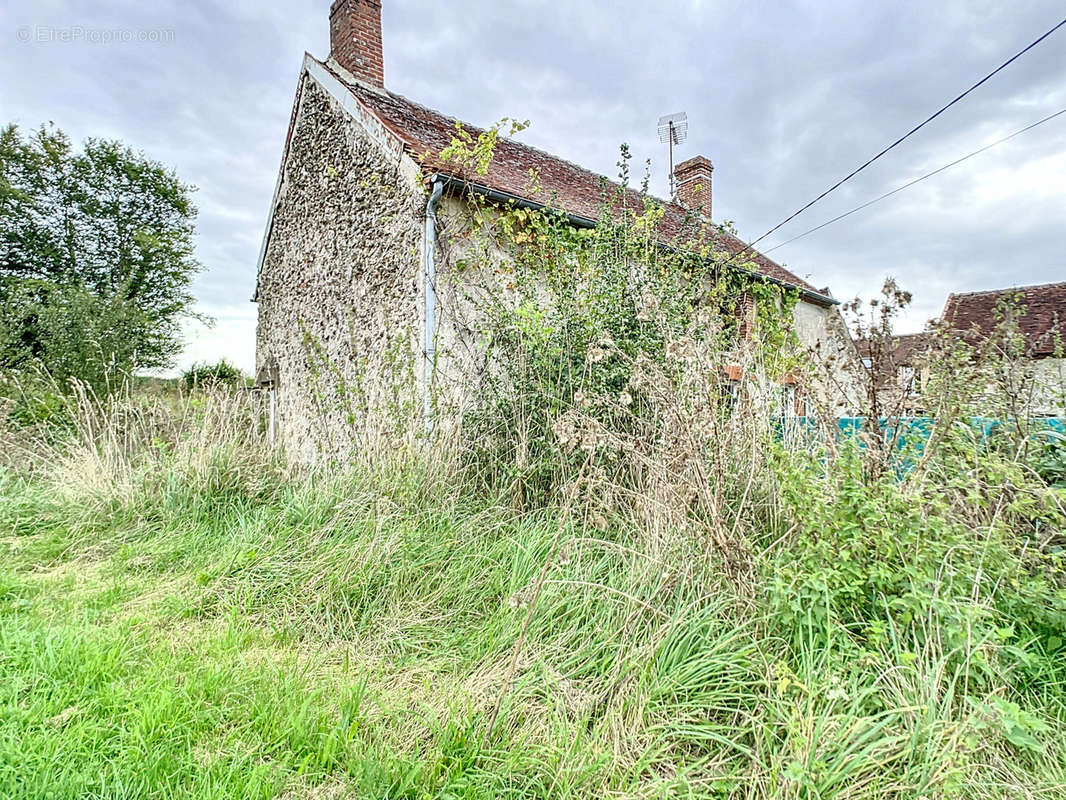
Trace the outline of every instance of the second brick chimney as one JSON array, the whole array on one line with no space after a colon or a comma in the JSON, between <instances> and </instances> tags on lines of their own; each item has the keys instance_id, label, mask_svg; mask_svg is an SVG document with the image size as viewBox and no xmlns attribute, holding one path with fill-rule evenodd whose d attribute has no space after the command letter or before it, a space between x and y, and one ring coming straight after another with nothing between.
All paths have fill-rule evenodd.
<instances>
[{"instance_id":1,"label":"second brick chimney","mask_svg":"<svg viewBox=\"0 0 1066 800\"><path fill-rule=\"evenodd\" d=\"M708 159L702 156L695 156L675 166L674 175L678 203L688 209L709 218L711 217L712 179L713 165Z\"/></svg>"},{"instance_id":2,"label":"second brick chimney","mask_svg":"<svg viewBox=\"0 0 1066 800\"><path fill-rule=\"evenodd\" d=\"M382 46L381 0L334 0L330 12L331 56L339 65L366 83L384 88L384 70Z\"/></svg>"}]
</instances>

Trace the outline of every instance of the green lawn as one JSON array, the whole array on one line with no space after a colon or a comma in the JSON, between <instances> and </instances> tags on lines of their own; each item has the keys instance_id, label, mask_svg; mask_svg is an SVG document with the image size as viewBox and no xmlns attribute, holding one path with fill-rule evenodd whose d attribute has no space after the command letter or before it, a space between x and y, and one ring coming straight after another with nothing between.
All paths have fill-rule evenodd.
<instances>
[{"instance_id":1,"label":"green lawn","mask_svg":"<svg viewBox=\"0 0 1066 800\"><path fill-rule=\"evenodd\" d=\"M200 484L163 471L142 477L134 488L94 491L41 478L3 478L0 489L0 796L20 798L655 797L1065 797L1062 686L1043 686L1043 708L1018 718L1016 742L1009 737L1010 707L987 716L1000 686L973 678L972 662L929 645L917 651L901 637L863 651L789 636L757 589L740 590L720 576L712 559L652 542L637 531L565 527L492 735L485 736L488 719L502 691L536 578L560 526L552 513L527 514L422 491L417 480L234 478L221 467Z\"/></svg>"}]
</instances>

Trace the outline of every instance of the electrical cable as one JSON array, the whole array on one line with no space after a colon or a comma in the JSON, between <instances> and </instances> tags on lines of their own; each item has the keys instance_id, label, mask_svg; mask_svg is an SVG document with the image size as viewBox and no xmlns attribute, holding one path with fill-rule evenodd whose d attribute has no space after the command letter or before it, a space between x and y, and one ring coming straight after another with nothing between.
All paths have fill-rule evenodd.
<instances>
[{"instance_id":1,"label":"electrical cable","mask_svg":"<svg viewBox=\"0 0 1066 800\"><path fill-rule=\"evenodd\" d=\"M1065 108L1002 138L896 188L791 238L763 251L765 255L832 224L942 172L1034 128L1066 113Z\"/></svg>"},{"instance_id":2,"label":"electrical cable","mask_svg":"<svg viewBox=\"0 0 1066 800\"><path fill-rule=\"evenodd\" d=\"M736 258L748 251L761 241L795 218L855 176L931 122L1019 58L1042 42L1066 24L1066 17L1057 24L1000 65L913 128L806 204L732 256L726 263L730 263Z\"/></svg>"}]
</instances>

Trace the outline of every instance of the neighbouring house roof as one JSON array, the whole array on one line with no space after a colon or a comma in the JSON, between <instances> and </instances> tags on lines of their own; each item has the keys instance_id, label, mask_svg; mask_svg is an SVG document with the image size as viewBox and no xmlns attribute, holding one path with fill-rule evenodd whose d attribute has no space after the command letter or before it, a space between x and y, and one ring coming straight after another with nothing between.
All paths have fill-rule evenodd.
<instances>
[{"instance_id":1,"label":"neighbouring house roof","mask_svg":"<svg viewBox=\"0 0 1066 800\"><path fill-rule=\"evenodd\" d=\"M876 367L879 372L877 376L878 385L886 385L896 380L900 367L921 367L935 336L931 331L921 333L896 335L887 340L877 343L881 348L880 353L874 354L876 347L870 339L860 339L855 342L856 348L862 359L878 359L877 365L871 364L870 368Z\"/></svg>"},{"instance_id":2,"label":"neighbouring house roof","mask_svg":"<svg viewBox=\"0 0 1066 800\"><path fill-rule=\"evenodd\" d=\"M1045 357L1055 354L1060 343L1066 347L1066 282L949 295L940 319L948 328L961 334L989 334L1001 318L996 310L1013 303L1023 311L1017 318L1018 328L1026 340L1031 355Z\"/></svg>"},{"instance_id":3,"label":"neighbouring house roof","mask_svg":"<svg viewBox=\"0 0 1066 800\"><path fill-rule=\"evenodd\" d=\"M884 353L895 365L912 365L920 359L931 342L933 334L928 332L911 334L904 334L892 336L884 345ZM871 357L873 345L869 339L861 339L856 341L856 347L860 355L865 358Z\"/></svg>"},{"instance_id":4,"label":"neighbouring house roof","mask_svg":"<svg viewBox=\"0 0 1066 800\"><path fill-rule=\"evenodd\" d=\"M603 177L565 160L509 138L500 137L486 175L476 175L476 182L490 189L536 204L552 205L569 214L594 220L598 217L603 195ZM445 174L460 178L471 176L456 175L456 165L441 160L440 152L450 145L459 123L472 136L477 137L483 129L464 123L384 89L363 83L331 61L322 62L307 56L339 81L401 141L409 155L419 161L424 172ZM776 282L799 289L805 298L823 305L835 304L834 300L785 268L758 252L748 251L737 264L748 262L762 275ZM664 206L664 217L659 227L667 239L681 236L694 220L691 213L675 203L658 200ZM745 251L746 245L736 237L715 227L711 234L722 249L735 257ZM641 208L641 196L631 189L625 201L637 210ZM540 192L534 193L529 171L536 171ZM617 188L619 184L608 181L609 186Z\"/></svg>"},{"instance_id":5,"label":"neighbouring house roof","mask_svg":"<svg viewBox=\"0 0 1066 800\"><path fill-rule=\"evenodd\" d=\"M953 335L963 338L990 333L1001 318L997 310L1003 304L1014 303L1022 312L1016 321L1029 347L1029 356L1040 357L1055 355L1060 341L1066 347L1066 282L949 295L939 320L940 327ZM920 333L893 336L881 345L881 382L891 380L900 366L921 367L937 334L934 330ZM856 340L856 348L862 358L871 358L874 347L870 339Z\"/></svg>"}]
</instances>

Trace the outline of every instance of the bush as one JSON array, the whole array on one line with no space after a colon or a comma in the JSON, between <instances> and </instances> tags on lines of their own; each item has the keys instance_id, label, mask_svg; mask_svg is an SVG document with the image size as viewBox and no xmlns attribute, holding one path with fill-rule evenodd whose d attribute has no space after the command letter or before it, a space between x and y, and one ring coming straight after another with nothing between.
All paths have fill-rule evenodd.
<instances>
[{"instance_id":1,"label":"bush","mask_svg":"<svg viewBox=\"0 0 1066 800\"><path fill-rule=\"evenodd\" d=\"M71 395L61 384L41 369L16 370L0 371L0 428L6 428L20 437L52 442L68 437L73 429L73 404Z\"/></svg>"},{"instance_id":2,"label":"bush","mask_svg":"<svg viewBox=\"0 0 1066 800\"><path fill-rule=\"evenodd\" d=\"M23 374L35 371L47 373L48 377L64 394L68 393L72 379L87 384L100 394L110 391L122 383L127 375L140 364L138 344L151 335L154 322L130 301L119 296L102 298L76 286L38 286L32 292L0 277L0 369L13 370ZM33 337L26 337L25 328L33 328Z\"/></svg>"},{"instance_id":3,"label":"bush","mask_svg":"<svg viewBox=\"0 0 1066 800\"><path fill-rule=\"evenodd\" d=\"M193 365L182 374L182 383L187 390L202 389L217 387L230 387L234 388L247 385L248 379L240 369L223 359L213 364L204 363Z\"/></svg>"},{"instance_id":4,"label":"bush","mask_svg":"<svg viewBox=\"0 0 1066 800\"><path fill-rule=\"evenodd\" d=\"M8 414L9 421L19 427L47 426L55 424L61 420L64 427L69 420L67 399L61 395L54 392L46 391L38 395L25 394L13 403Z\"/></svg>"},{"instance_id":5,"label":"bush","mask_svg":"<svg viewBox=\"0 0 1066 800\"><path fill-rule=\"evenodd\" d=\"M1038 431L1034 436L1033 449L1031 456L1031 464L1035 470L1049 485L1066 488L1066 435L1052 430Z\"/></svg>"}]
</instances>

